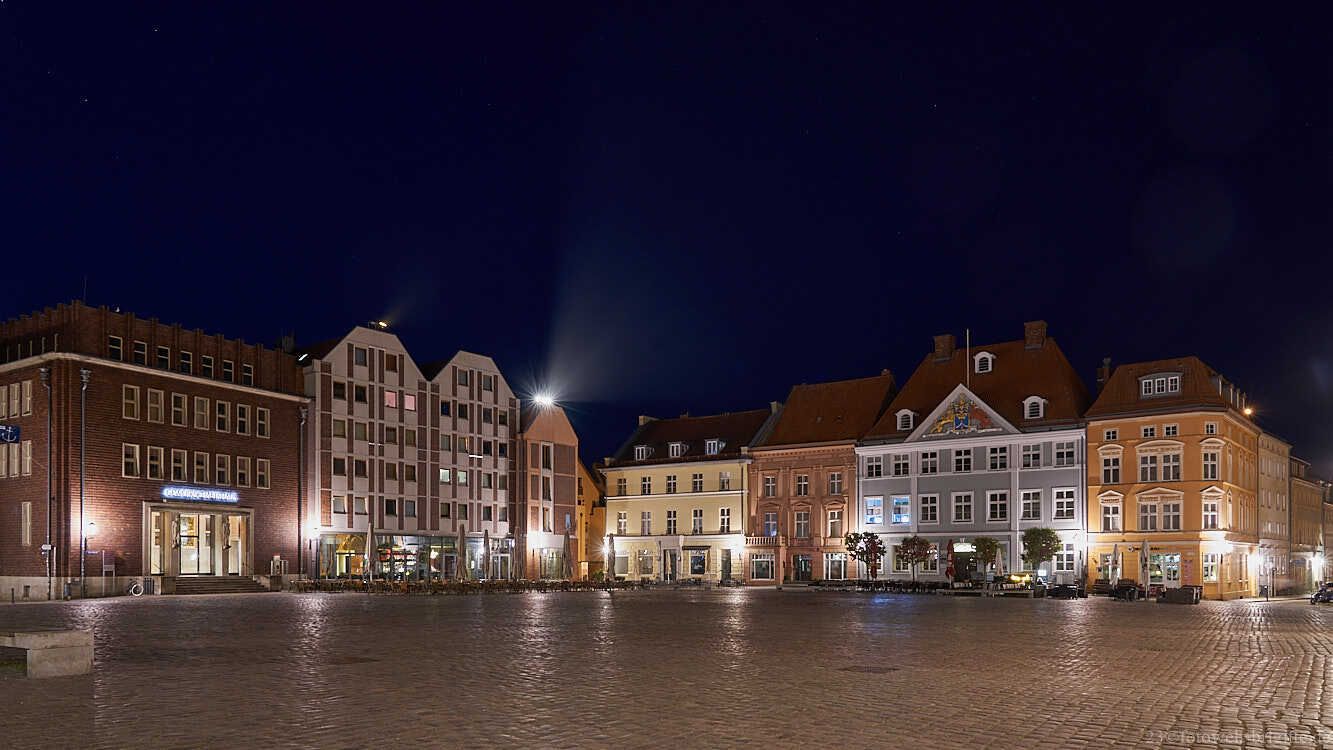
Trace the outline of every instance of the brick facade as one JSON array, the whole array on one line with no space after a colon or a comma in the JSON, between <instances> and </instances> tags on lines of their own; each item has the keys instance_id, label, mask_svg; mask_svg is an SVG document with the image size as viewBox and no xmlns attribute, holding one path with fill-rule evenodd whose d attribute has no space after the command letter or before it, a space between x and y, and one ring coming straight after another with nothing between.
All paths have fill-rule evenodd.
<instances>
[{"instance_id":1,"label":"brick facade","mask_svg":"<svg viewBox=\"0 0 1333 750\"><path fill-rule=\"evenodd\" d=\"M0 385L18 384L20 399L17 417L7 407L0 423L20 428L19 466L7 465L0 486L0 581L33 598L46 598L46 563L41 552L50 526L55 557L53 594L61 596L64 582L79 576L80 529L92 528L89 551L106 550L120 576L150 575L148 533L150 508L173 508L180 512L227 513L227 507L251 517L243 551L245 572L265 573L274 554L295 561L298 529L299 433L303 400L294 358L271 349L76 303L0 324ZM163 498L167 486L222 489L237 493L234 504ZM173 476L173 451L184 451L185 477ZM88 578L101 576L101 556L88 556ZM44 491L50 450L51 514ZM81 426L86 438L84 463L80 473ZM195 476L195 460L203 461L203 476ZM50 392L42 385L42 369L49 375ZM170 555L177 545L169 542L161 554ZM85 502L80 520L80 478ZM211 357L209 376L200 368ZM261 472L269 486L260 487Z\"/></svg>"}]
</instances>

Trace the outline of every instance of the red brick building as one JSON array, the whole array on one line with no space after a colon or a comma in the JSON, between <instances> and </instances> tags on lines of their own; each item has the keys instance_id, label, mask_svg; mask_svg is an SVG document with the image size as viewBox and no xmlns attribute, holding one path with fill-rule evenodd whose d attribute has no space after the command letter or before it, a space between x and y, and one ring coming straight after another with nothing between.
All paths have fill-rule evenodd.
<instances>
[{"instance_id":1,"label":"red brick building","mask_svg":"<svg viewBox=\"0 0 1333 750\"><path fill-rule=\"evenodd\" d=\"M301 421L305 407L300 373L293 356L269 348L76 302L0 323L0 384L6 396L0 425L18 429L17 442L3 445L5 457L0 466L0 593L35 599L63 596L68 582L73 596L80 595L80 543L86 543L87 595L122 592L128 577L154 577L157 591L173 591L178 578L239 580L270 573L270 561L277 555L295 570L299 535L298 494ZM115 579L103 579L103 557L114 566Z\"/></svg>"}]
</instances>

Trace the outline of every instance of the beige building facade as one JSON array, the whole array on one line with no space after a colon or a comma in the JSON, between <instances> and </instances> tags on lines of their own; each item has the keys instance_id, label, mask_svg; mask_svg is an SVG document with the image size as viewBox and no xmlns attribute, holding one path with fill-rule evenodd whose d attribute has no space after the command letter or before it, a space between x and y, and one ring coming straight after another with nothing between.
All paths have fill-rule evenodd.
<instances>
[{"instance_id":1,"label":"beige building facade","mask_svg":"<svg viewBox=\"0 0 1333 750\"><path fill-rule=\"evenodd\" d=\"M698 417L659 420L641 416L639 427L615 456L605 460L607 556L615 579L670 583L685 580L717 583L743 580L742 566L750 446L760 436L778 409L775 403L771 409Z\"/></svg>"}]
</instances>

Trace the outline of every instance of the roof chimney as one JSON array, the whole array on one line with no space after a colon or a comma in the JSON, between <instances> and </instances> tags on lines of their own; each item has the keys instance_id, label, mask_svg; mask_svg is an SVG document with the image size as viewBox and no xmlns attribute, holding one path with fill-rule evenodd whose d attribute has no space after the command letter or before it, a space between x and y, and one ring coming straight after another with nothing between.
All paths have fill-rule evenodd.
<instances>
[{"instance_id":1,"label":"roof chimney","mask_svg":"<svg viewBox=\"0 0 1333 750\"><path fill-rule=\"evenodd\" d=\"M770 405L770 412L774 414L778 413L781 407L781 403L777 401L771 401L769 405Z\"/></svg>"},{"instance_id":2,"label":"roof chimney","mask_svg":"<svg viewBox=\"0 0 1333 750\"><path fill-rule=\"evenodd\" d=\"M947 361L951 359L956 348L956 342L954 334L941 334L934 337L934 357L935 361L940 362Z\"/></svg>"},{"instance_id":3,"label":"roof chimney","mask_svg":"<svg viewBox=\"0 0 1333 750\"><path fill-rule=\"evenodd\" d=\"M1047 336L1047 323L1043 320L1025 322L1024 327L1024 331L1025 349L1038 349L1043 346Z\"/></svg>"},{"instance_id":4,"label":"roof chimney","mask_svg":"<svg viewBox=\"0 0 1333 750\"><path fill-rule=\"evenodd\" d=\"M640 415L638 418L638 425L642 426L652 421L656 421L655 417L644 415Z\"/></svg>"},{"instance_id":5,"label":"roof chimney","mask_svg":"<svg viewBox=\"0 0 1333 750\"><path fill-rule=\"evenodd\" d=\"M1109 379L1111 371L1111 357L1103 357L1102 364L1097 370L1096 385L1096 389L1099 394L1102 391Z\"/></svg>"}]
</instances>

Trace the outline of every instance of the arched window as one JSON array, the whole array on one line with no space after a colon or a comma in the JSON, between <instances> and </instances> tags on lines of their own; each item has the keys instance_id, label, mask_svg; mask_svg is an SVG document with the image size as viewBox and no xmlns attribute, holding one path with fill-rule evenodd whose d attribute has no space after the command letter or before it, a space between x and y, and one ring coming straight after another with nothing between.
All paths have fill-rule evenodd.
<instances>
[{"instance_id":1,"label":"arched window","mask_svg":"<svg viewBox=\"0 0 1333 750\"><path fill-rule=\"evenodd\" d=\"M995 356L989 352L984 351L974 355L974 372L981 374L991 372L994 368L994 364Z\"/></svg>"},{"instance_id":2,"label":"arched window","mask_svg":"<svg viewBox=\"0 0 1333 750\"><path fill-rule=\"evenodd\" d=\"M1023 410L1024 418L1030 420L1044 418L1044 408L1047 401L1041 397L1033 395L1023 400Z\"/></svg>"},{"instance_id":3,"label":"arched window","mask_svg":"<svg viewBox=\"0 0 1333 750\"><path fill-rule=\"evenodd\" d=\"M914 423L914 414L910 410L904 409L896 412L897 427L900 431L913 429Z\"/></svg>"}]
</instances>

